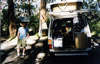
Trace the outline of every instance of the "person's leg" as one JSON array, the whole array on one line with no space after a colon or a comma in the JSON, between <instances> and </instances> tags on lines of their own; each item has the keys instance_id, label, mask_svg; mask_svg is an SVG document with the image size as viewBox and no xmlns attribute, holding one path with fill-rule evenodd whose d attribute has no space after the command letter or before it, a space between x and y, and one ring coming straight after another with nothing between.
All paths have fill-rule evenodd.
<instances>
[{"instance_id":1,"label":"person's leg","mask_svg":"<svg viewBox=\"0 0 100 64\"><path fill-rule=\"evenodd\" d=\"M20 48L17 48L17 56L20 56Z\"/></svg>"},{"instance_id":2,"label":"person's leg","mask_svg":"<svg viewBox=\"0 0 100 64\"><path fill-rule=\"evenodd\" d=\"M23 51L22 55L25 55L26 47L25 49L26 45L26 40L24 38L22 43Z\"/></svg>"},{"instance_id":3,"label":"person's leg","mask_svg":"<svg viewBox=\"0 0 100 64\"><path fill-rule=\"evenodd\" d=\"M25 54L26 49L24 48L23 47L23 51L22 55L26 55Z\"/></svg>"},{"instance_id":4,"label":"person's leg","mask_svg":"<svg viewBox=\"0 0 100 64\"><path fill-rule=\"evenodd\" d=\"M17 56L20 56L20 52L21 40L18 40L17 49Z\"/></svg>"}]
</instances>

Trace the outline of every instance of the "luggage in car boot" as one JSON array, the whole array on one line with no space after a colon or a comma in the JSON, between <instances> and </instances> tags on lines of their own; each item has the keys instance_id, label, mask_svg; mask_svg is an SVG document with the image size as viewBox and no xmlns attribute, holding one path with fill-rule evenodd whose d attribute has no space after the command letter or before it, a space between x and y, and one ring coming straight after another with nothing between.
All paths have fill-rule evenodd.
<instances>
[{"instance_id":1,"label":"luggage in car boot","mask_svg":"<svg viewBox=\"0 0 100 64\"><path fill-rule=\"evenodd\" d=\"M77 48L84 49L82 48L87 48L87 38L85 33L81 32L76 32L75 35L75 47Z\"/></svg>"}]
</instances>

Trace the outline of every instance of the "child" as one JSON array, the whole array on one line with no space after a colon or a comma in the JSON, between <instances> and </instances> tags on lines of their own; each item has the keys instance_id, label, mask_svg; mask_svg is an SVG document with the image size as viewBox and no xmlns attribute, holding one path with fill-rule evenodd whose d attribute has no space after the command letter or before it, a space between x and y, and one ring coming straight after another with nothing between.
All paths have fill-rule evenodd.
<instances>
[{"instance_id":1,"label":"child","mask_svg":"<svg viewBox=\"0 0 100 64\"><path fill-rule=\"evenodd\" d=\"M22 54L24 57L25 53L26 47L25 49L26 45L26 39L29 37L28 28L26 28L26 24L24 23L20 23L21 27L19 27L17 35L18 39L17 48L17 56L20 56L20 48L22 45L23 50Z\"/></svg>"}]
</instances>

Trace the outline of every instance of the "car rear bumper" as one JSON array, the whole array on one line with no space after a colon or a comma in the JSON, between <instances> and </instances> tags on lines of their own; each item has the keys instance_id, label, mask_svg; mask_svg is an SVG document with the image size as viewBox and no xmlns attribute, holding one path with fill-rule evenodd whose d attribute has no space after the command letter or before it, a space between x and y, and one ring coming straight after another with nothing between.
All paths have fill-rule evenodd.
<instances>
[{"instance_id":1,"label":"car rear bumper","mask_svg":"<svg viewBox=\"0 0 100 64\"><path fill-rule=\"evenodd\" d=\"M74 49L62 50L58 50L52 49L48 50L51 52L49 53L53 53L55 57L56 56L70 56L83 55L90 55L87 53L93 49L91 48L87 48L85 49Z\"/></svg>"}]
</instances>

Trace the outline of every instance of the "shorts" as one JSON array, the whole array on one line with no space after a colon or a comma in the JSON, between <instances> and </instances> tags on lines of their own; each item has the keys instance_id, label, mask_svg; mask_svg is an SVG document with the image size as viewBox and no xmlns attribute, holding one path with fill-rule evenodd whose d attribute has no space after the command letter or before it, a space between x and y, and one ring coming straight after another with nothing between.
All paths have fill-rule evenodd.
<instances>
[{"instance_id":1,"label":"shorts","mask_svg":"<svg viewBox=\"0 0 100 64\"><path fill-rule=\"evenodd\" d=\"M26 46L26 39L18 39L17 48L22 48L20 47L25 48Z\"/></svg>"}]
</instances>

